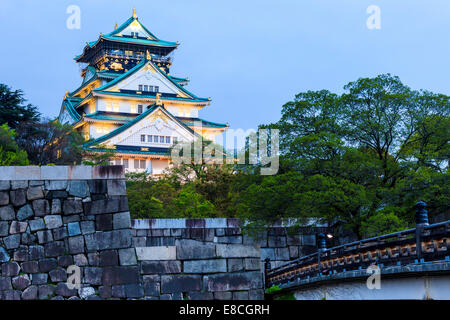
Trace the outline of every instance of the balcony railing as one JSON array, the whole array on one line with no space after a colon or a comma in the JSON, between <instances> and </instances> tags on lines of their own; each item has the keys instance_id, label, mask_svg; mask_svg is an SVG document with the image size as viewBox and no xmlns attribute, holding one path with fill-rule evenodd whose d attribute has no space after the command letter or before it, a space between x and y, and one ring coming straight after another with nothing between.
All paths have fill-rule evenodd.
<instances>
[{"instance_id":1,"label":"balcony railing","mask_svg":"<svg viewBox=\"0 0 450 320\"><path fill-rule=\"evenodd\" d=\"M450 220L444 222L428 225L428 217L425 223L416 216L417 227L415 228L345 244L327 249L325 245L325 235L321 234L317 235L318 243L318 252L293 260L288 263L274 269L270 269L270 261L266 260L266 287L277 285L321 275L330 275L342 272L366 268L371 265L391 266L433 261L448 260L450 255ZM425 203L420 201L417 206L423 210L419 214L423 214Z\"/></svg>"}]
</instances>

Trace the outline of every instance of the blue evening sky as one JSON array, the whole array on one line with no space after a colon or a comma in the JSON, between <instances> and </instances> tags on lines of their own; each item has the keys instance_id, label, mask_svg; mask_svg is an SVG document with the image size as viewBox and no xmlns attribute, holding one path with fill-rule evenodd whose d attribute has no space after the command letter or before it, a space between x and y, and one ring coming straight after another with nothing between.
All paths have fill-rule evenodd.
<instances>
[{"instance_id":1,"label":"blue evening sky","mask_svg":"<svg viewBox=\"0 0 450 320\"><path fill-rule=\"evenodd\" d=\"M282 104L292 99L297 92L325 89L340 93L344 85L359 78L388 72L399 76L403 82L415 89L426 89L450 95L450 0L421 1L413 0L259 0L229 0L223 1L201 0L128 1L100 0L43 1L35 0L0 0L1 53L0 66L0 82L24 91L29 102L36 104L45 116L57 116L65 91L77 88L81 81L79 68L72 58L81 52L86 42L96 40L100 32L107 33L113 30L115 22L120 24L130 17L135 6L141 22L161 39L182 42L175 54L171 75L188 76L191 82L188 88L197 95L212 98L212 104L201 111L200 117L217 122L229 122L232 128L256 128L259 124L278 121ZM81 30L70 30L65 26L68 15L65 11L69 5L78 5L81 9ZM381 8L381 30L370 30L366 27L367 7L374 4Z\"/></svg>"}]
</instances>

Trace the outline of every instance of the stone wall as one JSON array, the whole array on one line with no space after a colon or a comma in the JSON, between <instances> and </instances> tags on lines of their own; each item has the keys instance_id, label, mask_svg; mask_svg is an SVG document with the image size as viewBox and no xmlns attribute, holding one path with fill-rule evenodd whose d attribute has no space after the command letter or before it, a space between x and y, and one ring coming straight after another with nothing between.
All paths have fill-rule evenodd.
<instances>
[{"instance_id":1,"label":"stone wall","mask_svg":"<svg viewBox=\"0 0 450 320\"><path fill-rule=\"evenodd\" d=\"M224 243L179 238L162 246L146 239L144 243L132 234L142 233L144 229L132 230L122 166L90 167L85 166L73 167L58 167L0 167L0 299L15 300L56 299L263 299L263 281L260 265L261 253L258 245L241 241L231 241L238 235L230 235L230 242ZM80 288L72 289L68 284L74 275L72 269L80 271Z\"/></svg>"},{"instance_id":2,"label":"stone wall","mask_svg":"<svg viewBox=\"0 0 450 320\"><path fill-rule=\"evenodd\" d=\"M181 240L195 240L210 244L258 245L261 249L261 270L263 270L263 262L266 258L270 259L272 268L278 267L288 261L317 251L315 235L318 232L326 232L327 228L325 226L319 227L305 227L297 228L297 232L293 233L288 231L288 229L280 224L274 226L268 230L252 237L241 230L238 219L232 218L216 218L212 219L132 219L132 228L133 242L134 246L173 246Z\"/></svg>"}]
</instances>

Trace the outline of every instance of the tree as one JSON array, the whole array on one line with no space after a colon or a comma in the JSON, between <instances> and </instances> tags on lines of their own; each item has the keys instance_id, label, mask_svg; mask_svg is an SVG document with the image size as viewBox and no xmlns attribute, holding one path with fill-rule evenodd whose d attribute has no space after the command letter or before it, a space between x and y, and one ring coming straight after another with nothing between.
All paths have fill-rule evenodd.
<instances>
[{"instance_id":1,"label":"tree","mask_svg":"<svg viewBox=\"0 0 450 320\"><path fill-rule=\"evenodd\" d=\"M296 95L295 100L283 105L281 121L260 127L280 129L281 162L285 167L278 176L262 178L242 193L245 216L256 222L260 219L270 221L283 217L316 217L328 221L343 221L359 238L374 230L367 228L367 223L379 222L386 211L397 217L396 224L404 227L413 222L413 203L426 195L430 201L433 196L438 200L431 204L435 213L447 212L450 196L444 179L448 171L449 147L449 125L450 97L425 91L415 91L402 84L399 78L388 74L370 78L362 78L345 86L346 93L338 95L325 90L314 92L310 91ZM382 221L394 221L392 216ZM287 175L290 170L298 174ZM272 202L265 199L271 197ZM379 227L386 224L378 223ZM251 203L253 197L256 203Z\"/></svg>"},{"instance_id":2,"label":"tree","mask_svg":"<svg viewBox=\"0 0 450 320\"><path fill-rule=\"evenodd\" d=\"M24 165L28 165L29 163L27 156L27 154L24 150L20 150L15 140L16 133L13 129L9 129L8 124L4 124L0 126L0 165L3 166Z\"/></svg>"},{"instance_id":3,"label":"tree","mask_svg":"<svg viewBox=\"0 0 450 320\"><path fill-rule=\"evenodd\" d=\"M23 122L35 122L39 121L40 117L40 113L38 112L37 107L30 104L26 104L26 99L25 99L21 90L13 90L5 84L0 84L0 124L7 123L10 128L15 129Z\"/></svg>"},{"instance_id":4,"label":"tree","mask_svg":"<svg viewBox=\"0 0 450 320\"><path fill-rule=\"evenodd\" d=\"M55 120L45 120L42 122L21 122L18 126L18 133L17 141L20 148L26 151L29 155L31 163L37 165L46 165L50 164L61 165L69 165L80 164L83 155L83 151L81 146L84 140L80 134L74 130L72 126L68 124L62 124Z\"/></svg>"}]
</instances>

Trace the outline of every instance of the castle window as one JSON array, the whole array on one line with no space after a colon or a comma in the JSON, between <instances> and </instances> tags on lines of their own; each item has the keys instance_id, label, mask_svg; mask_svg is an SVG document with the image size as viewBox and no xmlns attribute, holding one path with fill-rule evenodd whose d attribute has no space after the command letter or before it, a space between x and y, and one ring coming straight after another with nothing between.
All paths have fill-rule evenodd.
<instances>
[{"instance_id":1,"label":"castle window","mask_svg":"<svg viewBox=\"0 0 450 320\"><path fill-rule=\"evenodd\" d=\"M153 92L154 90L153 86L149 86L149 91Z\"/></svg>"},{"instance_id":2,"label":"castle window","mask_svg":"<svg viewBox=\"0 0 450 320\"><path fill-rule=\"evenodd\" d=\"M139 114L143 113L143 105L138 105L138 112Z\"/></svg>"},{"instance_id":3,"label":"castle window","mask_svg":"<svg viewBox=\"0 0 450 320\"><path fill-rule=\"evenodd\" d=\"M155 86L154 89L155 92L159 92L159 86Z\"/></svg>"},{"instance_id":4,"label":"castle window","mask_svg":"<svg viewBox=\"0 0 450 320\"><path fill-rule=\"evenodd\" d=\"M139 160L135 159L134 162L134 168L137 169L139 168Z\"/></svg>"},{"instance_id":5,"label":"castle window","mask_svg":"<svg viewBox=\"0 0 450 320\"><path fill-rule=\"evenodd\" d=\"M152 135L148 135L147 137L147 139L148 137L147 142L152 142L153 138L152 140L153 136Z\"/></svg>"},{"instance_id":6,"label":"castle window","mask_svg":"<svg viewBox=\"0 0 450 320\"><path fill-rule=\"evenodd\" d=\"M140 167L141 169L145 169L146 165L146 160L140 160Z\"/></svg>"},{"instance_id":7,"label":"castle window","mask_svg":"<svg viewBox=\"0 0 450 320\"><path fill-rule=\"evenodd\" d=\"M171 137L170 136L166 136L166 143L169 143L170 144Z\"/></svg>"},{"instance_id":8,"label":"castle window","mask_svg":"<svg viewBox=\"0 0 450 320\"><path fill-rule=\"evenodd\" d=\"M129 166L129 160L127 159L123 159L123 164L124 168L128 168Z\"/></svg>"},{"instance_id":9,"label":"castle window","mask_svg":"<svg viewBox=\"0 0 450 320\"><path fill-rule=\"evenodd\" d=\"M143 91L143 85L138 85L138 91Z\"/></svg>"},{"instance_id":10,"label":"castle window","mask_svg":"<svg viewBox=\"0 0 450 320\"><path fill-rule=\"evenodd\" d=\"M145 135L141 135L141 142L145 142Z\"/></svg>"},{"instance_id":11,"label":"castle window","mask_svg":"<svg viewBox=\"0 0 450 320\"><path fill-rule=\"evenodd\" d=\"M158 136L154 136L154 142L157 143L158 143Z\"/></svg>"},{"instance_id":12,"label":"castle window","mask_svg":"<svg viewBox=\"0 0 450 320\"><path fill-rule=\"evenodd\" d=\"M144 92L148 92L148 85L144 85L144 89L143 90Z\"/></svg>"},{"instance_id":13,"label":"castle window","mask_svg":"<svg viewBox=\"0 0 450 320\"><path fill-rule=\"evenodd\" d=\"M164 136L160 136L160 143L164 143L164 141L165 137Z\"/></svg>"}]
</instances>

